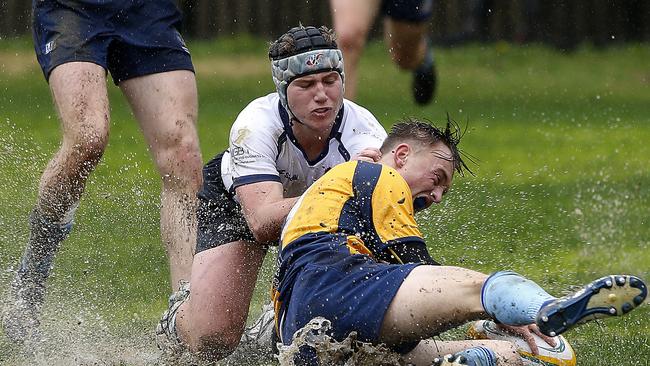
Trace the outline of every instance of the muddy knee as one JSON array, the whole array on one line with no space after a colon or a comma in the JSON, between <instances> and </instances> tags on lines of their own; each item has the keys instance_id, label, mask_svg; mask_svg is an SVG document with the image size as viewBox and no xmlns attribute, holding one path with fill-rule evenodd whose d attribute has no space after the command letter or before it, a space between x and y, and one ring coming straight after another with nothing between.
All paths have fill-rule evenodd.
<instances>
[{"instance_id":1,"label":"muddy knee","mask_svg":"<svg viewBox=\"0 0 650 366\"><path fill-rule=\"evenodd\" d=\"M74 210L84 190L86 180L98 164L106 147L108 139L108 130L103 132L81 133L75 130L73 134L68 134L64 137L62 146L54 157L49 163L41 179L39 187L39 195L38 206L40 211L51 220L58 221L65 215L71 214L69 210Z\"/></svg>"},{"instance_id":2,"label":"muddy knee","mask_svg":"<svg viewBox=\"0 0 650 366\"><path fill-rule=\"evenodd\" d=\"M155 153L155 160L160 174L165 185L173 186L177 186L193 185L198 189L201 179L201 173L202 163L200 151L198 147L198 139L195 135L178 133L169 136L165 141L160 141L158 146L154 147Z\"/></svg>"},{"instance_id":3,"label":"muddy knee","mask_svg":"<svg viewBox=\"0 0 650 366\"><path fill-rule=\"evenodd\" d=\"M196 351L205 358L212 360L219 360L228 356L234 352L240 341L241 337L241 332L216 332L199 338L199 342L196 346Z\"/></svg>"},{"instance_id":4,"label":"muddy knee","mask_svg":"<svg viewBox=\"0 0 650 366\"><path fill-rule=\"evenodd\" d=\"M71 134L64 135L63 144L59 153L65 157L64 161L68 161L77 165L78 171L89 173L97 166L105 150L108 143L109 133L108 129L91 126L82 125L80 129Z\"/></svg>"}]
</instances>

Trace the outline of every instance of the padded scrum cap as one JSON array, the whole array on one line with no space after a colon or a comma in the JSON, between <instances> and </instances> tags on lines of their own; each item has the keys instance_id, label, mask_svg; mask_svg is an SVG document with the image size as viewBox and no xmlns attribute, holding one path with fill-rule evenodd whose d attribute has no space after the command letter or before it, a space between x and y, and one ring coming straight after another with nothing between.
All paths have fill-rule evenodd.
<instances>
[{"instance_id":1,"label":"padded scrum cap","mask_svg":"<svg viewBox=\"0 0 650 366\"><path fill-rule=\"evenodd\" d=\"M321 29L311 26L304 27L300 26L291 29L270 47L269 56L271 63L273 81L281 103L289 115L290 120L295 118L288 104L287 93L288 85L297 78L306 75L322 72L335 71L339 73L344 82L344 69L342 52L338 48L335 42L327 40ZM290 36L292 44L287 47L273 47L278 46L277 42L283 42ZM341 82L341 94L344 94L344 84Z\"/></svg>"},{"instance_id":2,"label":"padded scrum cap","mask_svg":"<svg viewBox=\"0 0 650 366\"><path fill-rule=\"evenodd\" d=\"M338 48L335 42L329 43L326 41L319 29L313 26L309 26L305 27L295 27L290 29L287 33L293 38L295 47L292 53L279 55L277 50L273 50L269 52L269 56L272 60L276 60L279 58L284 58L310 51L320 49L336 49Z\"/></svg>"}]
</instances>

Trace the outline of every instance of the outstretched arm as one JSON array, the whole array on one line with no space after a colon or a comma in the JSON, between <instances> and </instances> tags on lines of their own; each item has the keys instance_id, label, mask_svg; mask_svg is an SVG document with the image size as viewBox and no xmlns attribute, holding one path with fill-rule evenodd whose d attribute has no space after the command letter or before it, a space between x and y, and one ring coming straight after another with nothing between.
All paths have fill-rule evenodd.
<instances>
[{"instance_id":1,"label":"outstretched arm","mask_svg":"<svg viewBox=\"0 0 650 366\"><path fill-rule=\"evenodd\" d=\"M257 242L264 243L275 241L279 239L282 226L286 217L299 197L285 198L283 195L283 187L280 182L265 181L241 186L237 187L235 190L243 211L244 216Z\"/></svg>"}]
</instances>

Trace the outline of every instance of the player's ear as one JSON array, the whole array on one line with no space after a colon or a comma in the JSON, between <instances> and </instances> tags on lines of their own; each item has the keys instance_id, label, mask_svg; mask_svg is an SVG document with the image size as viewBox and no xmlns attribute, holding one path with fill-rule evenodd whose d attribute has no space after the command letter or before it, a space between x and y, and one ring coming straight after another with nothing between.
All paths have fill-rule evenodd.
<instances>
[{"instance_id":1,"label":"player's ear","mask_svg":"<svg viewBox=\"0 0 650 366\"><path fill-rule=\"evenodd\" d=\"M394 160L395 166L398 168L402 168L406 163L408 157L411 153L411 148L408 144L404 143L401 143L395 147Z\"/></svg>"}]
</instances>

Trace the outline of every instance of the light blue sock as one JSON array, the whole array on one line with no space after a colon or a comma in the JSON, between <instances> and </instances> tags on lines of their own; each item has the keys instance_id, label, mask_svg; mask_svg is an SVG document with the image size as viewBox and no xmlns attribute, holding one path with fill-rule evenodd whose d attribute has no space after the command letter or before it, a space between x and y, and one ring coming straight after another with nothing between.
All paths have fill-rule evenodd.
<instances>
[{"instance_id":1,"label":"light blue sock","mask_svg":"<svg viewBox=\"0 0 650 366\"><path fill-rule=\"evenodd\" d=\"M467 366L497 366L497 358L495 354L491 349L480 346L469 348L461 352L456 353L455 356L461 356L465 357Z\"/></svg>"},{"instance_id":2,"label":"light blue sock","mask_svg":"<svg viewBox=\"0 0 650 366\"><path fill-rule=\"evenodd\" d=\"M544 303L555 298L549 294L534 282L512 271L500 271L494 273L484 282L481 293L481 299L483 307L488 314L497 321L504 324L513 325L524 325L534 323L539 310Z\"/></svg>"}]
</instances>

